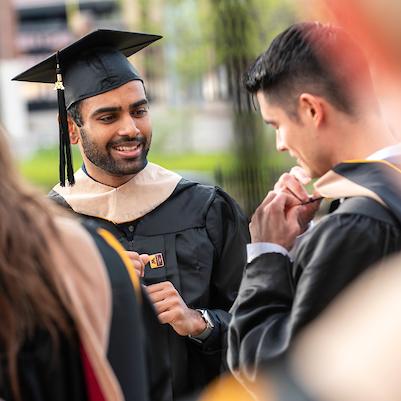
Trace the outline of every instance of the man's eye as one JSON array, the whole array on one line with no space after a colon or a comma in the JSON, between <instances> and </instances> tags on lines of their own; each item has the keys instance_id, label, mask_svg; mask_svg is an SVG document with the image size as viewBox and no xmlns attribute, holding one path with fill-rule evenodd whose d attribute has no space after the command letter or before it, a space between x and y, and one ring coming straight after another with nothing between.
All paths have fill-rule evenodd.
<instances>
[{"instance_id":1,"label":"man's eye","mask_svg":"<svg viewBox=\"0 0 401 401\"><path fill-rule=\"evenodd\" d=\"M143 108L138 109L132 112L133 116L135 117L139 117L139 118L144 116L148 113L148 109L147 107L143 107Z\"/></svg>"},{"instance_id":2,"label":"man's eye","mask_svg":"<svg viewBox=\"0 0 401 401\"><path fill-rule=\"evenodd\" d=\"M99 118L99 120L106 123L110 123L110 122L114 121L115 118L114 115L104 115Z\"/></svg>"}]
</instances>

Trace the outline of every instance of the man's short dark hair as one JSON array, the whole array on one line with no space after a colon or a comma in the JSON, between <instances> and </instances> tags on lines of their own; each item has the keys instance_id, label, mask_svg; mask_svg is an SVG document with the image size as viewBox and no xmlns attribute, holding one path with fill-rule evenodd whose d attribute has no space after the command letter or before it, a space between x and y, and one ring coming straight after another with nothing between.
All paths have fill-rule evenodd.
<instances>
[{"instance_id":1,"label":"man's short dark hair","mask_svg":"<svg viewBox=\"0 0 401 401\"><path fill-rule=\"evenodd\" d=\"M77 101L70 106L67 111L69 116L74 120L78 127L82 127L83 125L83 121L81 111L81 105L82 101Z\"/></svg>"},{"instance_id":2,"label":"man's short dark hair","mask_svg":"<svg viewBox=\"0 0 401 401\"><path fill-rule=\"evenodd\" d=\"M249 92L253 94L261 90L271 102L278 104L286 110L290 116L297 117L298 97L305 92L323 97L327 100L337 109L353 116L358 110L358 99L363 88L364 96L370 96L375 100L374 93L367 62L361 50L343 29L329 25L325 25L315 22L305 22L292 25L274 39L268 49L260 55L246 73L244 79L245 86Z\"/></svg>"},{"instance_id":3,"label":"man's short dark hair","mask_svg":"<svg viewBox=\"0 0 401 401\"><path fill-rule=\"evenodd\" d=\"M68 109L67 112L70 117L74 120L78 127L82 127L84 123L81 111L81 107L83 100L79 100L71 105ZM142 82L144 89L145 93L145 97L147 94L145 86L142 80L140 81Z\"/></svg>"}]
</instances>

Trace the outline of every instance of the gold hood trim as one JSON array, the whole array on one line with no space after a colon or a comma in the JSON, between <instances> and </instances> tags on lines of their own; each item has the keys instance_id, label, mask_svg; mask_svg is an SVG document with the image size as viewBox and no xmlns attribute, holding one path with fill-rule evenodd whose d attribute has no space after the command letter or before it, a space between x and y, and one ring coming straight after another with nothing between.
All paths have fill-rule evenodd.
<instances>
[{"instance_id":1,"label":"gold hood trim","mask_svg":"<svg viewBox=\"0 0 401 401\"><path fill-rule=\"evenodd\" d=\"M107 351L112 309L112 294L106 268L93 240L80 225L69 219L58 217L55 222L61 238L55 238L49 229L45 234L46 241L49 246L51 255L54 261L55 275L60 294L76 325L82 345L88 358L104 397L106 401L123 401L123 395L121 389L107 358Z\"/></svg>"},{"instance_id":2,"label":"gold hood trim","mask_svg":"<svg viewBox=\"0 0 401 401\"><path fill-rule=\"evenodd\" d=\"M322 197L327 198L337 199L342 198L359 196L368 197L378 202L384 206L386 206L385 202L374 192L361 185L357 184L332 170L330 170L317 181L314 185L315 190L319 193Z\"/></svg>"}]
</instances>

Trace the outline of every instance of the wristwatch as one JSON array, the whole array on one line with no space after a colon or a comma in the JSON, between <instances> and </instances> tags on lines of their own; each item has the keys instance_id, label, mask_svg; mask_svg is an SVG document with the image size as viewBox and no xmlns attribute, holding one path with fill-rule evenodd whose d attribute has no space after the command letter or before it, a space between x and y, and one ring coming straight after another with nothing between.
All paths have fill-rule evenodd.
<instances>
[{"instance_id":1,"label":"wristwatch","mask_svg":"<svg viewBox=\"0 0 401 401\"><path fill-rule=\"evenodd\" d=\"M213 321L212 320L207 310L203 309L196 309L201 315L202 319L206 322L206 326L205 330L198 335L194 336L190 335L188 335L188 337L200 343L204 341L208 338L212 331L214 327Z\"/></svg>"}]
</instances>

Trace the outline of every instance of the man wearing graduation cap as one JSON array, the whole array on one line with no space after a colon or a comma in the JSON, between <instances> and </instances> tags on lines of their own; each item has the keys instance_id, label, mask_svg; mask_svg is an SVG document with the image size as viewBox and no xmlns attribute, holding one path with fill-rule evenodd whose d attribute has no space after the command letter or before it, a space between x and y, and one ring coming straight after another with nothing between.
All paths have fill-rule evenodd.
<instances>
[{"instance_id":1,"label":"man wearing graduation cap","mask_svg":"<svg viewBox=\"0 0 401 401\"><path fill-rule=\"evenodd\" d=\"M229 365L244 382L253 381L259 368L284 354L302 328L320 314L339 292L365 269L401 248L401 147L387 128L381 117L366 61L360 49L342 29L317 23L299 23L290 27L276 37L266 51L258 57L245 76L245 83L249 92L256 95L263 120L275 129L278 151L289 151L303 169L296 168L293 174L284 174L256 211L250 225L252 243L248 245L248 262L238 296L232 309L233 316L229 331ZM293 249L296 238L302 233L313 216L322 197L341 200L339 207L306 231ZM309 196L303 185L308 182L308 177L321 178L315 183L313 196Z\"/></svg>"},{"instance_id":2,"label":"man wearing graduation cap","mask_svg":"<svg viewBox=\"0 0 401 401\"><path fill-rule=\"evenodd\" d=\"M247 223L236 203L219 188L201 185L184 179L177 174L147 161L152 135L147 99L142 79L126 58L158 39L160 36L107 30L99 30L88 35L15 78L19 80L52 83L57 79L60 113L60 184L55 186L50 196L60 203L111 231L127 250L150 254L150 263L145 267L142 279L160 321L164 324L161 338L151 329L147 328L147 339L150 345L150 382L160 393L152 399L173 399L200 389L225 367L226 333L230 316L228 312L236 296L245 263L245 247L248 237ZM85 163L73 176L69 142L79 145ZM168 365L168 388L161 391L155 372L163 364ZM64 93L68 119L65 112L63 101ZM65 175L71 184L65 186Z\"/></svg>"}]
</instances>

